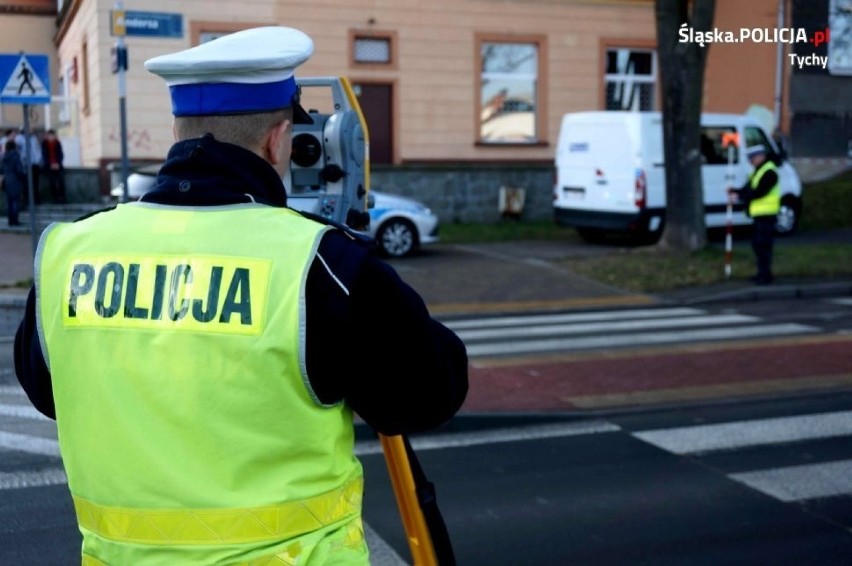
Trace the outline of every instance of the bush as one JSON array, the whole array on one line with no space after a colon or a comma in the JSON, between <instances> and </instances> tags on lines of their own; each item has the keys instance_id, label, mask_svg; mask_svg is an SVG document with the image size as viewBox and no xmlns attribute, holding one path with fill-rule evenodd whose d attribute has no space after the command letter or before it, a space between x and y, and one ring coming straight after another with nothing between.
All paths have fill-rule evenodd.
<instances>
[{"instance_id":1,"label":"bush","mask_svg":"<svg viewBox=\"0 0 852 566\"><path fill-rule=\"evenodd\" d=\"M800 227L802 230L821 229L852 228L852 172L848 172L832 180L806 185L803 190L803 210Z\"/></svg>"}]
</instances>

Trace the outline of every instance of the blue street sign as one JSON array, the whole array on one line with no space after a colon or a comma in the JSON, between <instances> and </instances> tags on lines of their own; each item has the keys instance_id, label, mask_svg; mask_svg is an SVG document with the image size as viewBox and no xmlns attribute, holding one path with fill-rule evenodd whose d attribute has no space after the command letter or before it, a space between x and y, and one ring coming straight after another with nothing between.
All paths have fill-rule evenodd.
<instances>
[{"instance_id":1,"label":"blue street sign","mask_svg":"<svg viewBox=\"0 0 852 566\"><path fill-rule=\"evenodd\" d=\"M123 11L123 18L121 11L113 11L112 16L113 23L112 30L112 36L123 36L166 37L179 38L183 37L183 14L158 12L128 11Z\"/></svg>"},{"instance_id":2,"label":"blue street sign","mask_svg":"<svg viewBox=\"0 0 852 566\"><path fill-rule=\"evenodd\" d=\"M50 102L50 77L48 56L44 54L30 54L19 53L15 54L0 54L0 103L9 104L46 104Z\"/></svg>"}]
</instances>

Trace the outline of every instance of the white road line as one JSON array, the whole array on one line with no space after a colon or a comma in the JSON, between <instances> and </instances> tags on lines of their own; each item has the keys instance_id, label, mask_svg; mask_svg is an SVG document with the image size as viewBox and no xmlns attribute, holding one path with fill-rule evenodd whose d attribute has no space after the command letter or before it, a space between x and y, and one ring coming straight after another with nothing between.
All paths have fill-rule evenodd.
<instances>
[{"instance_id":1,"label":"white road line","mask_svg":"<svg viewBox=\"0 0 852 566\"><path fill-rule=\"evenodd\" d=\"M21 405L0 404L0 415L37 420L51 421L52 420L38 412L35 408L29 406Z\"/></svg>"},{"instance_id":2,"label":"white road line","mask_svg":"<svg viewBox=\"0 0 852 566\"><path fill-rule=\"evenodd\" d=\"M801 334L818 331L813 327L791 323L784 324L760 325L744 327L709 329L685 330L666 332L649 332L619 335L612 335L529 341L498 342L485 344L472 344L467 346L468 356L489 356L511 354L533 353L563 350L568 351L610 347L654 345L706 340L723 340Z\"/></svg>"},{"instance_id":3,"label":"white road line","mask_svg":"<svg viewBox=\"0 0 852 566\"><path fill-rule=\"evenodd\" d=\"M466 341L506 338L518 338L546 336L584 334L620 331L636 331L666 328L703 327L752 323L760 319L752 316L735 314L646 320L625 320L613 322L608 322L573 324L563 324L506 329L499 328L456 332L463 341Z\"/></svg>"},{"instance_id":4,"label":"white road line","mask_svg":"<svg viewBox=\"0 0 852 566\"><path fill-rule=\"evenodd\" d=\"M610 311L587 313L575 313L484 318L452 321L444 321L443 324L455 331L469 329L517 326L536 324L571 323L579 323L612 320L617 320L687 316L706 314L703 310L691 308L669 308L667 309L643 309Z\"/></svg>"},{"instance_id":5,"label":"white road line","mask_svg":"<svg viewBox=\"0 0 852 566\"><path fill-rule=\"evenodd\" d=\"M0 387L0 395L16 395L26 399L26 395L22 388L18 385L5 385ZM7 371L11 373L11 369Z\"/></svg>"},{"instance_id":6,"label":"white road line","mask_svg":"<svg viewBox=\"0 0 852 566\"><path fill-rule=\"evenodd\" d=\"M414 450L433 450L520 441L534 440L601 433L616 432L622 430L619 426L603 420L592 420L578 422L545 424L514 428L497 429L466 433L451 433L439 435L409 437ZM356 455L368 455L377 454L382 452L381 444L377 441L364 441L356 443L355 450Z\"/></svg>"},{"instance_id":7,"label":"white road line","mask_svg":"<svg viewBox=\"0 0 852 566\"><path fill-rule=\"evenodd\" d=\"M22 451L27 453L58 457L60 457L60 453L58 441L29 435L25 435L0 431L0 448Z\"/></svg>"},{"instance_id":8,"label":"white road line","mask_svg":"<svg viewBox=\"0 0 852 566\"><path fill-rule=\"evenodd\" d=\"M737 449L741 448L839 436L852 435L852 411L837 412L706 425L635 432L632 436L676 454L685 454Z\"/></svg>"},{"instance_id":9,"label":"white road line","mask_svg":"<svg viewBox=\"0 0 852 566\"><path fill-rule=\"evenodd\" d=\"M785 502L790 502L852 494L852 460L821 463L733 474L730 477L755 489Z\"/></svg>"},{"instance_id":10,"label":"white road line","mask_svg":"<svg viewBox=\"0 0 852 566\"><path fill-rule=\"evenodd\" d=\"M67 478L63 469L59 468L34 471L5 473L0 473L0 491L4 490L59 485L67 483Z\"/></svg>"},{"instance_id":11,"label":"white road line","mask_svg":"<svg viewBox=\"0 0 852 566\"><path fill-rule=\"evenodd\" d=\"M852 298L838 298L831 300L832 303L847 306L852 306Z\"/></svg>"}]
</instances>

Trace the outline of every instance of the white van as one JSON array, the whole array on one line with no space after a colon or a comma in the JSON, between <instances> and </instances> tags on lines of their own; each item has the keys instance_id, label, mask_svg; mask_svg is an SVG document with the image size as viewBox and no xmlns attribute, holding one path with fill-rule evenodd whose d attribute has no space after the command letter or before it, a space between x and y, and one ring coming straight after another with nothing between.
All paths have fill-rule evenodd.
<instances>
[{"instance_id":1,"label":"white van","mask_svg":"<svg viewBox=\"0 0 852 566\"><path fill-rule=\"evenodd\" d=\"M555 157L554 214L557 224L576 227L583 239L597 242L605 234L615 232L633 235L645 241L656 241L662 233L665 217L666 197L662 121L661 112L596 111L566 114L563 118ZM710 228L725 227L728 186L741 187L752 169L742 150L750 145L764 144L779 167L782 193L782 206L778 216L777 230L780 235L795 231L801 211L801 182L796 172L769 135L753 117L733 114L703 114L701 118L702 175L706 226ZM732 165L728 166L728 150L722 146L723 133L739 133L740 147L734 150ZM746 225L752 223L742 204L734 204L733 225Z\"/></svg>"}]
</instances>

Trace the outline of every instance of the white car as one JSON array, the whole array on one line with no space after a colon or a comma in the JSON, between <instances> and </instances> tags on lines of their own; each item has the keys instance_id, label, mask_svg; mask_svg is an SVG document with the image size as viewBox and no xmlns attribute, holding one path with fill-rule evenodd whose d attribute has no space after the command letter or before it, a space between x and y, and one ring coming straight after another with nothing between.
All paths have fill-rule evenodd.
<instances>
[{"instance_id":1,"label":"white car","mask_svg":"<svg viewBox=\"0 0 852 566\"><path fill-rule=\"evenodd\" d=\"M412 199L371 190L369 194L369 206L370 224L368 233L376 240L382 252L389 257L404 257L418 249L420 245L432 244L438 241L439 218L426 206ZM128 198L136 199L155 187L159 166L145 166L128 176ZM288 197L288 205L297 210L315 212L317 197ZM123 198L123 188L120 183L112 189L111 193L114 198Z\"/></svg>"},{"instance_id":2,"label":"white car","mask_svg":"<svg viewBox=\"0 0 852 566\"><path fill-rule=\"evenodd\" d=\"M369 231L385 254L391 257L402 257L408 255L422 245L438 242L438 231L439 219L428 207L412 199L371 190L369 213L371 221Z\"/></svg>"}]
</instances>

